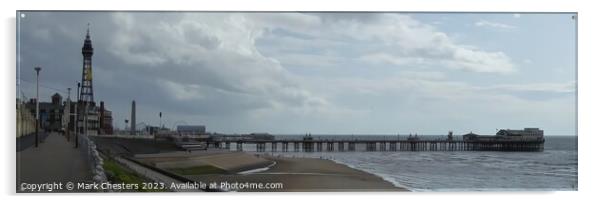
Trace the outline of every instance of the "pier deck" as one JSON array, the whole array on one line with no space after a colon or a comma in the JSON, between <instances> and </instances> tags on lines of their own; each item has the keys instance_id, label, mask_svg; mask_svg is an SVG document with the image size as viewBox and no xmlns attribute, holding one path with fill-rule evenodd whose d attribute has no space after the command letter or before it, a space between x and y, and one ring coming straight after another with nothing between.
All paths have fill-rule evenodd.
<instances>
[{"instance_id":1,"label":"pier deck","mask_svg":"<svg viewBox=\"0 0 602 204\"><path fill-rule=\"evenodd\" d=\"M545 140L492 140L478 141L456 140L225 140L212 142L215 147L223 148L236 151L243 151L243 144L254 144L256 152L263 152L270 151L275 152L279 151L284 152L325 152L370 151L543 151Z\"/></svg>"}]
</instances>

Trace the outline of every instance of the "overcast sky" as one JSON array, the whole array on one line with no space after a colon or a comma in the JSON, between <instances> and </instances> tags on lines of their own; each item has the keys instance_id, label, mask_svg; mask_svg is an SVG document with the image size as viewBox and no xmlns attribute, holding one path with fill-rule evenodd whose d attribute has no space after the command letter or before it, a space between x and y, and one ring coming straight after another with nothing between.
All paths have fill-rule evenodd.
<instances>
[{"instance_id":1,"label":"overcast sky","mask_svg":"<svg viewBox=\"0 0 602 204\"><path fill-rule=\"evenodd\" d=\"M268 132L278 134L409 134L446 134L449 129L461 135L470 131L492 135L496 129L534 127L544 128L547 135L574 135L576 130L576 23L569 14L407 13L238 13L130 12L24 12L18 18L18 29L21 85L22 96L35 97L35 66L41 66L41 96L46 100L57 91L64 96L68 86L74 90L82 74L82 47L88 21L91 25L91 38L94 49L93 64L94 99L98 102L102 100L113 113L115 127L123 128L125 119L129 119L131 100L137 100L137 121L152 125L159 125L158 113L163 111L163 124L172 129L176 124L207 125L207 131L229 133Z\"/></svg>"}]
</instances>

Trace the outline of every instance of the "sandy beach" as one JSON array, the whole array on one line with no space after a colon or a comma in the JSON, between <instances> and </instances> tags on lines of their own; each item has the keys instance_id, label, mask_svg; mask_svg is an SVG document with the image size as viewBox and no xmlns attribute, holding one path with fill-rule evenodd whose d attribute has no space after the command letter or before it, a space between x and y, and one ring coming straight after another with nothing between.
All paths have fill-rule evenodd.
<instances>
[{"instance_id":1,"label":"sandy beach","mask_svg":"<svg viewBox=\"0 0 602 204\"><path fill-rule=\"evenodd\" d=\"M129 140L107 141L98 138L100 146L110 152L123 154L127 153L137 160L142 162L177 174L195 181L207 183L215 182L219 184L224 183L275 184L282 185L267 189L249 188L235 189L241 192L306 191L312 192L321 191L407 191L407 189L396 187L392 184L375 175L324 159L276 157L245 152L234 152L222 150L195 151L191 152L176 151L172 148L165 148L166 144L148 140ZM263 171L254 171L258 169Z\"/></svg>"},{"instance_id":2,"label":"sandy beach","mask_svg":"<svg viewBox=\"0 0 602 204\"><path fill-rule=\"evenodd\" d=\"M135 155L136 159L159 168L166 169L185 169L203 166L210 166L221 169L228 173L233 174L244 171L265 167L274 163L264 158L258 157L254 155L241 152L235 152L225 151L220 151L185 152L174 152L155 154L145 154Z\"/></svg>"},{"instance_id":3,"label":"sandy beach","mask_svg":"<svg viewBox=\"0 0 602 204\"><path fill-rule=\"evenodd\" d=\"M282 183L282 188L274 189L238 189L238 191L245 192L255 192L294 191L298 192L309 191L322 191L326 192L337 191L407 191L407 189L399 188L377 176L339 164L329 160L308 158L289 158L262 156L263 158L277 162L267 170L255 173L245 174L222 174L200 175L185 175L190 179L203 182L217 182L218 184L224 182L235 183L233 182L243 183L247 182L252 183Z\"/></svg>"}]
</instances>

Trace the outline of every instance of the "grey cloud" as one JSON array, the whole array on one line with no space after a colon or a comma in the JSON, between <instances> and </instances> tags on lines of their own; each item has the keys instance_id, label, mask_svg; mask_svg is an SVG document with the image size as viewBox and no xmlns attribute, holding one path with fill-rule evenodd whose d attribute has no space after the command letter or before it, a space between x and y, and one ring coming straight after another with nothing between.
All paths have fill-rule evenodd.
<instances>
[{"instance_id":1,"label":"grey cloud","mask_svg":"<svg viewBox=\"0 0 602 204\"><path fill-rule=\"evenodd\" d=\"M322 54L318 51L336 50L355 51L355 57L359 58L374 55L387 55L390 60L379 61L382 63L390 63L400 65L400 61L406 61L402 64L416 62L408 59L423 59L439 66L473 72L500 73L511 73L517 71L512 59L501 51L485 51L472 46L455 43L447 34L439 31L433 26L417 21L408 15L396 13L311 13L321 19L319 24L310 24L305 27L299 28L278 24L270 25L273 27L287 29L287 32L297 33L311 36L311 38L289 35L279 36L275 34L267 36L276 44L280 42L290 44L300 44L293 50L287 47L279 47L275 46L278 51L306 52L308 50L315 50L313 54L317 59ZM284 57L280 57L276 50L274 57L280 60L289 61ZM316 39L322 43L315 43Z\"/></svg>"},{"instance_id":2,"label":"grey cloud","mask_svg":"<svg viewBox=\"0 0 602 204\"><path fill-rule=\"evenodd\" d=\"M474 25L478 27L489 27L499 29L516 29L516 27L514 26L502 23L489 21L485 20L480 20L476 22L475 23ZM520 18L520 14L516 14L514 15L519 15Z\"/></svg>"},{"instance_id":3,"label":"grey cloud","mask_svg":"<svg viewBox=\"0 0 602 204\"><path fill-rule=\"evenodd\" d=\"M107 12L93 13L81 13L77 12L57 13L32 12L22 24L21 49L23 80L35 81L34 76L26 73L28 67L43 66L42 82L64 90L68 87L75 87L75 82L81 79L81 48L87 23L92 22L92 39L95 52L93 56L95 99L105 101L109 107L119 110L118 117L126 117L129 107L129 101L135 99L159 110L171 111L181 114L226 114L243 113L250 110L269 108L275 100L286 105L297 105L306 100L311 101L311 94L290 94L288 91L305 92L291 80L278 64L256 53L241 53L239 48L231 47L226 50L217 50L227 39L221 39L207 31L210 27L203 29L196 27L190 27L190 23L177 24L189 16L176 13L160 15L141 13L128 14ZM177 97L175 90L170 89L163 81L169 81L183 87L197 87L187 90L191 93L206 96L202 98L181 99ZM187 19L194 23L204 19ZM37 30L43 30L42 35L38 34ZM240 49L254 49L252 46ZM32 90L26 90L31 97ZM183 27L165 27L179 25ZM279 90L286 87L287 91Z\"/></svg>"},{"instance_id":4,"label":"grey cloud","mask_svg":"<svg viewBox=\"0 0 602 204\"><path fill-rule=\"evenodd\" d=\"M188 14L178 21L164 23L171 25L170 29L151 30L153 34L149 42L159 42L156 49L164 52L160 54L172 66L169 71L162 69L158 73L169 72L160 76L162 80L168 80L175 87L194 87L188 91L192 94L209 96L189 101L183 98L182 103L193 102L206 108L218 111L225 108L236 111L243 112L283 105L284 106L312 108L321 104L311 103L311 101L323 101L300 87L292 76L275 61L264 56L255 49L255 40L263 31L263 27L257 27L244 16L239 14L229 15ZM187 33L192 24L198 27L206 27L205 32L192 36L203 39L192 46L189 42L191 38L183 42L179 32ZM152 22L145 22L139 18L136 24L145 24L147 28L153 28ZM178 98L173 89L167 91L172 97ZM175 47L179 50L162 50L163 47ZM126 36L132 37L143 34L141 33L130 33ZM202 87L210 87L214 89L207 89ZM225 107L212 107L217 105ZM169 89L170 85L163 88Z\"/></svg>"},{"instance_id":5,"label":"grey cloud","mask_svg":"<svg viewBox=\"0 0 602 204\"><path fill-rule=\"evenodd\" d=\"M285 15L271 13L213 13L77 12L32 12L22 24L21 43L24 80L35 81L32 67L38 65L43 66L43 84L58 88L75 87L75 81L81 79L81 48L85 33L86 23L92 23L92 39L95 50L93 59L95 96L96 100L104 100L110 109L114 110L116 125L128 117L130 101L136 99L140 108L139 113L151 122L159 110L172 117L171 122L188 119L190 123L206 123L226 131L278 131L287 133L314 129L321 131L394 131L401 124L429 124L428 118L452 121L459 111L475 117L483 113L489 114L490 103L509 104L505 109L491 114L519 113L530 108L542 115L548 109L561 109L566 103L555 103L545 106L539 106L543 101L533 102L511 94L519 91L517 87L494 87L505 92L500 95L489 90L479 90L464 83L450 82L441 72L401 71L397 78L376 78L374 70L359 78L345 78L347 65L357 66L360 56L377 53L390 64L404 65L435 61L444 67L463 69L473 72L503 73L514 69L511 59L501 52L490 52L452 42L446 35L403 14L384 14L379 13L339 15L335 14L289 13ZM292 73L293 66L320 68L316 73L321 80ZM467 118L453 124L471 123ZM28 94L34 93L29 85ZM451 106L456 110L444 110Z\"/></svg>"}]
</instances>

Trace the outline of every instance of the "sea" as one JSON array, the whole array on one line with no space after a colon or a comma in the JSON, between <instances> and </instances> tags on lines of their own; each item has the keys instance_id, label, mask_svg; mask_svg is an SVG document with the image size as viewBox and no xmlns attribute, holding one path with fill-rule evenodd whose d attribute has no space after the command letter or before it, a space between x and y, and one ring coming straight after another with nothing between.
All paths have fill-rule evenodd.
<instances>
[{"instance_id":1,"label":"sea","mask_svg":"<svg viewBox=\"0 0 602 204\"><path fill-rule=\"evenodd\" d=\"M436 151L412 152L406 151L388 152L369 152L361 151L363 147L356 146L357 152L292 152L292 145L289 145L289 152L270 152L270 144L266 144L267 151L261 153L277 156L330 159L335 162L379 176L396 186L405 188L411 191L576 191L578 187L578 165L577 136L546 136L544 151L540 152L506 152L484 151ZM375 135L353 136L314 135L313 138L324 139L365 139L377 137L384 139L404 139L397 136L381 136ZM285 135L277 135L276 139L300 138L303 136ZM255 145L246 145L242 148L246 151L255 151ZM420 136L425 139L432 139L443 138L443 136Z\"/></svg>"}]
</instances>

